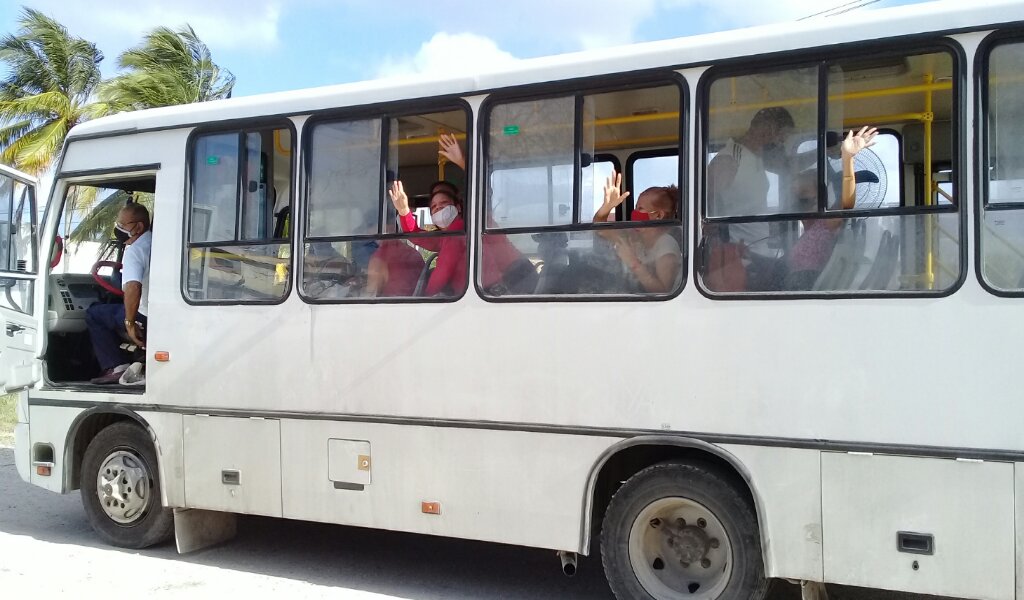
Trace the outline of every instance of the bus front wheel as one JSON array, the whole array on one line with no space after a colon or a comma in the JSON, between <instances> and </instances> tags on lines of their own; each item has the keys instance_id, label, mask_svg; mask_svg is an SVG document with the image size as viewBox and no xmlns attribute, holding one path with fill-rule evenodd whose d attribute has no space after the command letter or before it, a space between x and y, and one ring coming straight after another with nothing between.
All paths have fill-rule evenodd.
<instances>
[{"instance_id":1,"label":"bus front wheel","mask_svg":"<svg viewBox=\"0 0 1024 600\"><path fill-rule=\"evenodd\" d=\"M610 501L601 532L602 563L611 589L618 599L671 600L764 599L769 584L764 575L756 514L745 492L711 465L669 462L651 466L634 475L623 484Z\"/></svg>"},{"instance_id":2,"label":"bus front wheel","mask_svg":"<svg viewBox=\"0 0 1024 600\"><path fill-rule=\"evenodd\" d=\"M173 532L173 511L162 506L156 454L148 433L135 423L123 421L113 424L100 431L88 446L83 457L81 483L81 496L87 517L94 530L107 542L115 546L138 549L148 547L167 540Z\"/></svg>"}]
</instances>

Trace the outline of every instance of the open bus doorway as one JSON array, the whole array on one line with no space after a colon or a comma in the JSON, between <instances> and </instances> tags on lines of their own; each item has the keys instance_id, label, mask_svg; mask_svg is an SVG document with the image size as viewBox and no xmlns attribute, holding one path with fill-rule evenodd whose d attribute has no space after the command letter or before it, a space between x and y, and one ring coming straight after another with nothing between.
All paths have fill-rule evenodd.
<instances>
[{"instance_id":1,"label":"open bus doorway","mask_svg":"<svg viewBox=\"0 0 1024 600\"><path fill-rule=\"evenodd\" d=\"M70 184L66 186L55 239L51 241L47 306L47 325L46 376L49 383L60 385L88 386L101 370L95 354L86 321L87 310L94 304L123 304L120 269L125 250L125 244L117 240L114 232L119 212L128 204L137 203L145 207L152 217L155 178L149 175ZM131 342L127 335L122 334L122 348L127 360L144 362L144 351ZM110 391L139 390L141 386L103 386Z\"/></svg>"}]
</instances>

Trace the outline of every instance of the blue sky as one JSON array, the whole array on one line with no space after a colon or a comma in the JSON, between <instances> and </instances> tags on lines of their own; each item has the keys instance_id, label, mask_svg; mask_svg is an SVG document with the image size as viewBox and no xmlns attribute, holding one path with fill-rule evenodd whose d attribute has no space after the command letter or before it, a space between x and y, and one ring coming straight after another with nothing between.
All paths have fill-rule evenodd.
<instances>
[{"instance_id":1,"label":"blue sky","mask_svg":"<svg viewBox=\"0 0 1024 600\"><path fill-rule=\"evenodd\" d=\"M216 62L236 74L235 96L348 82L406 73L451 70L478 70L512 60L634 42L663 39L805 17L833 7L849 4L849 0L611 0L521 0L505 3L477 0L178 0L149 1L99 0L4 0L0 6L0 32L14 32L21 5L36 8L58 19L74 34L95 42L107 57L101 65L106 76L116 72L116 57L122 50L139 43L144 32L159 24L174 27L188 22L211 49ZM882 0L863 10L917 3L922 0Z\"/></svg>"}]
</instances>

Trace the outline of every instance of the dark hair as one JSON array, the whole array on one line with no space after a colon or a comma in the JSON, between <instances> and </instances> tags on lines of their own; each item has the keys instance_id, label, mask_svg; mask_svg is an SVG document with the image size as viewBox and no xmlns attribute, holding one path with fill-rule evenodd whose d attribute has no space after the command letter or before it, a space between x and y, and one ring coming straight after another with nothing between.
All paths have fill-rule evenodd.
<instances>
[{"instance_id":1,"label":"dark hair","mask_svg":"<svg viewBox=\"0 0 1024 600\"><path fill-rule=\"evenodd\" d=\"M454 204L456 206L460 208L462 204L460 199L456 196L444 190L437 190L430 194L430 197L428 202L432 201L433 197L439 195L445 196L451 200Z\"/></svg>"},{"instance_id":2,"label":"dark hair","mask_svg":"<svg viewBox=\"0 0 1024 600\"><path fill-rule=\"evenodd\" d=\"M758 126L771 125L777 128L795 128L795 123L791 114L787 109L780 106L762 108L753 117L750 124L751 128Z\"/></svg>"},{"instance_id":3,"label":"dark hair","mask_svg":"<svg viewBox=\"0 0 1024 600\"><path fill-rule=\"evenodd\" d=\"M460 190L455 184L449 181L445 180L438 180L431 184L429 188L433 196L433 191L439 186L444 186L449 188L451 195L457 198L459 195Z\"/></svg>"},{"instance_id":4,"label":"dark hair","mask_svg":"<svg viewBox=\"0 0 1024 600\"><path fill-rule=\"evenodd\" d=\"M132 219L133 219L144 224L147 230L149 229L151 224L149 212L144 205L135 202L129 202L121 209L130 215Z\"/></svg>"}]
</instances>

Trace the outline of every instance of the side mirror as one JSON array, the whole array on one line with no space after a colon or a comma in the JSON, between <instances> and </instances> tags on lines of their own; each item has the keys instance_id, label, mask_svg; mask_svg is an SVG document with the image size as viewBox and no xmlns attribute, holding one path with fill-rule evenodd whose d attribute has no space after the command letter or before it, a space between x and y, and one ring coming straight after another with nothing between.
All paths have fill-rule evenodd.
<instances>
[{"instance_id":1,"label":"side mirror","mask_svg":"<svg viewBox=\"0 0 1024 600\"><path fill-rule=\"evenodd\" d=\"M59 235L55 235L54 243L51 249L50 260L50 269L56 268L62 258L64 246L62 237Z\"/></svg>"}]
</instances>

